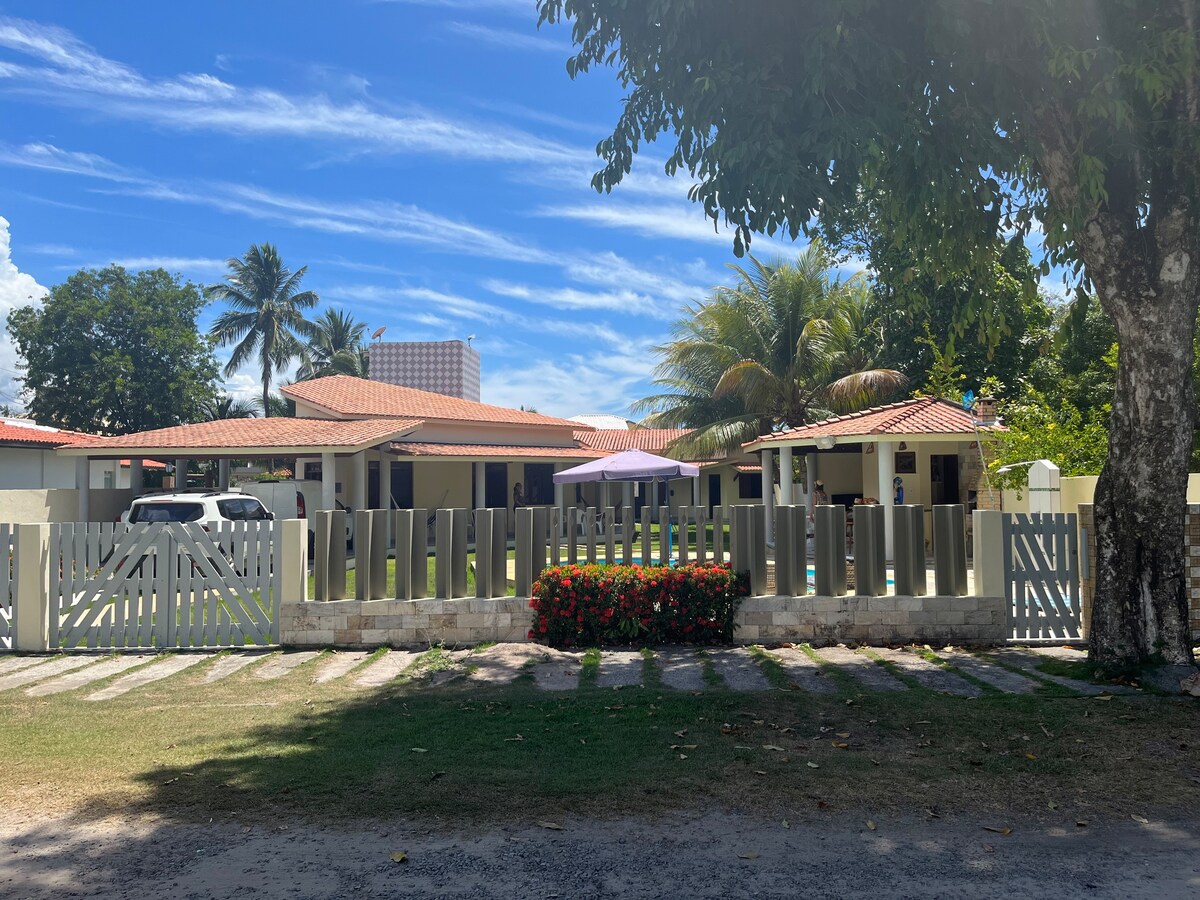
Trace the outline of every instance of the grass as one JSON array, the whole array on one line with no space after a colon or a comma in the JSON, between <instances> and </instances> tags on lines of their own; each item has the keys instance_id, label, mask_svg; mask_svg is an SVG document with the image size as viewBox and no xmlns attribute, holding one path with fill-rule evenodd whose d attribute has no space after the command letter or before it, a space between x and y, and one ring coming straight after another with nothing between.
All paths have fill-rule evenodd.
<instances>
[{"instance_id":1,"label":"grass","mask_svg":"<svg viewBox=\"0 0 1200 900\"><path fill-rule=\"evenodd\" d=\"M1200 801L1200 720L1189 703L1146 695L1100 702L1082 698L994 695L967 701L920 689L883 695L840 680L830 696L783 689L753 695L712 688L701 694L668 691L652 679L642 688L550 695L537 691L527 674L508 687L492 687L461 679L432 689L419 677L444 665L444 650L433 648L409 678L375 691L352 689L347 678L316 686L310 681L320 662L308 663L276 682L264 682L245 671L209 686L200 683L207 664L110 702L86 704L83 691L36 699L18 691L0 694L0 755L5 761L0 807L75 811L84 816L129 811L200 823L214 817L269 822L285 816L332 822L401 816L424 822L489 824L586 814L603 816L715 805L795 818L822 809L899 811L919 815L928 807L984 815L1047 815L1052 802L1062 817L1188 812Z\"/></svg>"}]
</instances>

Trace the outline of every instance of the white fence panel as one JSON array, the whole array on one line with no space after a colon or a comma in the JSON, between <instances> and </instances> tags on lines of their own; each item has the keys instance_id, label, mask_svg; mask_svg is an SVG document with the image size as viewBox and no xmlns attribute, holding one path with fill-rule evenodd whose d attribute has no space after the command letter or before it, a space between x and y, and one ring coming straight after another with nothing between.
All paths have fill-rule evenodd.
<instances>
[{"instance_id":1,"label":"white fence panel","mask_svg":"<svg viewBox=\"0 0 1200 900\"><path fill-rule=\"evenodd\" d=\"M14 578L14 540L15 526L7 524L0 524L0 651L12 650L14 631L13 604Z\"/></svg>"}]
</instances>

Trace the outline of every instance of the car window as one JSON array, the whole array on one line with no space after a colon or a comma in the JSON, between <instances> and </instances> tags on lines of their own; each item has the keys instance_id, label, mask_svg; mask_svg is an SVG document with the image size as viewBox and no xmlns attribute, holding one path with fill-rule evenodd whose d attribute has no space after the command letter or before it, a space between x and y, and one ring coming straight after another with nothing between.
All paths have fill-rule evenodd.
<instances>
[{"instance_id":1,"label":"car window","mask_svg":"<svg viewBox=\"0 0 1200 900\"><path fill-rule=\"evenodd\" d=\"M245 508L243 502L240 498L218 500L216 504L222 518L235 521L240 521L246 518Z\"/></svg>"},{"instance_id":2,"label":"car window","mask_svg":"<svg viewBox=\"0 0 1200 900\"><path fill-rule=\"evenodd\" d=\"M131 509L129 519L130 523L138 524L168 522L189 522L199 520L203 514L202 504L192 503L158 502L154 503L136 504Z\"/></svg>"},{"instance_id":3,"label":"car window","mask_svg":"<svg viewBox=\"0 0 1200 900\"><path fill-rule=\"evenodd\" d=\"M242 500L246 519L254 521L267 519L267 511L261 502L255 498L246 498Z\"/></svg>"}]
</instances>

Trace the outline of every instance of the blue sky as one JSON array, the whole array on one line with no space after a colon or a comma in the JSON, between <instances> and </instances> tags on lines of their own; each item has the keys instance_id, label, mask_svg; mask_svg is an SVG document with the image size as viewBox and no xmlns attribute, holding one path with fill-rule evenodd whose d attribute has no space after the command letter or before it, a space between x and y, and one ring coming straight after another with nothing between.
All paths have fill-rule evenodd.
<instances>
[{"instance_id":1,"label":"blue sky","mask_svg":"<svg viewBox=\"0 0 1200 900\"><path fill-rule=\"evenodd\" d=\"M241 254L252 242L273 241L289 264L310 266L306 282L329 305L347 307L391 340L438 340L474 336L483 360L483 400L563 415L597 411L624 413L630 402L648 393L653 344L665 340L681 305L730 278L731 234L714 228L686 198L689 180L666 178L653 146L636 161L633 175L613 195L596 195L588 183L598 164L593 149L617 117L622 90L607 70L571 82L565 72L570 32L562 26L536 30L535 0L424 0L264 3L0 2L0 218L0 315L83 266L165 267L203 285L221 277L225 258ZM0 343L0 403L15 395L15 355L6 335ZM231 392L254 394L252 372L230 379ZM761 241L754 250L767 257L791 248Z\"/></svg>"}]
</instances>

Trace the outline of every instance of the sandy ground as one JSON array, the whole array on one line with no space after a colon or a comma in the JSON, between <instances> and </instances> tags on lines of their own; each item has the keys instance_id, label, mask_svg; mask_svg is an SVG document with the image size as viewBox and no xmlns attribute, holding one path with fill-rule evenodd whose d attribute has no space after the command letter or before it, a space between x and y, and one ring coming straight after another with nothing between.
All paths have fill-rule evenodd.
<instances>
[{"instance_id":1,"label":"sandy ground","mask_svg":"<svg viewBox=\"0 0 1200 900\"><path fill-rule=\"evenodd\" d=\"M1200 825L1132 822L1047 825L1012 823L1014 833L1004 837L967 820L881 821L870 831L859 817L819 818L789 825L725 813L681 813L650 821L633 818L605 822L565 819L559 831L534 824L452 833L393 824L357 829L284 824L250 827L228 822L195 825L109 820L86 823L11 814L0 820L0 897L34 900L84 897L105 900L144 898L324 898L827 897L950 898L999 897L1179 898L1200 896ZM403 863L390 858L403 851Z\"/></svg>"}]
</instances>

